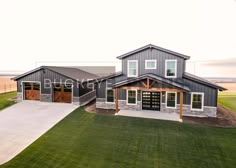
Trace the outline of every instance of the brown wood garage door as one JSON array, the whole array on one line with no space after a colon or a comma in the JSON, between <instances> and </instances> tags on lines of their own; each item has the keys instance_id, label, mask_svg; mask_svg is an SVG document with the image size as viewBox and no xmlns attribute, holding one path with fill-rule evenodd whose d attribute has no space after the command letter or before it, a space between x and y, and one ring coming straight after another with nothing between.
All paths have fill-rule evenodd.
<instances>
[{"instance_id":1,"label":"brown wood garage door","mask_svg":"<svg viewBox=\"0 0 236 168\"><path fill-rule=\"evenodd\" d=\"M27 82L28 83L24 83L24 90L25 94L24 96L25 100L40 100L40 85L39 83Z\"/></svg>"},{"instance_id":2,"label":"brown wood garage door","mask_svg":"<svg viewBox=\"0 0 236 168\"><path fill-rule=\"evenodd\" d=\"M55 83L53 90L53 100L54 102L58 102L71 103L72 101L72 90L71 86L56 84Z\"/></svg>"}]
</instances>

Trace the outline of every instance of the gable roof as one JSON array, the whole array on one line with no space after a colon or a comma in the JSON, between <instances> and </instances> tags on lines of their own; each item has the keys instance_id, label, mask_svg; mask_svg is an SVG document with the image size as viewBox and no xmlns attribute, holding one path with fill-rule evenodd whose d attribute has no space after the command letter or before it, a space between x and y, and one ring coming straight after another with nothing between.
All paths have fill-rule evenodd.
<instances>
[{"instance_id":1,"label":"gable roof","mask_svg":"<svg viewBox=\"0 0 236 168\"><path fill-rule=\"evenodd\" d=\"M81 70L77 68L69 67L64 67L48 66L42 66L30 71L29 71L23 74L19 75L12 79L16 80L21 78L38 71L43 69L47 69L64 76L72 79L81 81L82 80L93 79L98 78L98 76L94 74L86 72L86 71Z\"/></svg>"},{"instance_id":2,"label":"gable roof","mask_svg":"<svg viewBox=\"0 0 236 168\"><path fill-rule=\"evenodd\" d=\"M125 54L123 54L117 57L118 59L122 59L131 55L142 51L151 48L149 49L153 48L164 52L169 53L182 58L186 60L190 59L190 56L189 56L182 54L166 49L165 49L161 47L156 46L152 44L148 44L150 45L147 45L132 51Z\"/></svg>"},{"instance_id":3,"label":"gable roof","mask_svg":"<svg viewBox=\"0 0 236 168\"><path fill-rule=\"evenodd\" d=\"M184 78L195 81L196 82L198 82L205 85L218 89L221 91L227 90L227 89L216 84L207 80L192 74L185 72L184 71L183 78Z\"/></svg>"},{"instance_id":4,"label":"gable roof","mask_svg":"<svg viewBox=\"0 0 236 168\"><path fill-rule=\"evenodd\" d=\"M120 82L116 83L112 86L117 87L123 86L134 82L136 82L147 78L151 78L150 79L159 81L172 86L182 89L186 91L190 91L189 87L185 86L185 85L178 82L176 82L172 80L158 76L154 74L152 74L148 73L150 74L145 74L140 76L136 78L132 78L124 80Z\"/></svg>"}]
</instances>

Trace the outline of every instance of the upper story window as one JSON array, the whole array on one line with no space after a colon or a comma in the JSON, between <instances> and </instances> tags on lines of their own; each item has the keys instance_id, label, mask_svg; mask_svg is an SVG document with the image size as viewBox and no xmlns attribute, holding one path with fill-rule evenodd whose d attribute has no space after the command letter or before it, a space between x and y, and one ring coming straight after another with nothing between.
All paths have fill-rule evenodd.
<instances>
[{"instance_id":1,"label":"upper story window","mask_svg":"<svg viewBox=\"0 0 236 168\"><path fill-rule=\"evenodd\" d=\"M128 62L127 67L128 65L127 69L128 73L127 71L128 77L137 77L138 75L138 60L128 60Z\"/></svg>"},{"instance_id":2,"label":"upper story window","mask_svg":"<svg viewBox=\"0 0 236 168\"><path fill-rule=\"evenodd\" d=\"M168 78L176 78L177 76L177 60L165 60L165 77Z\"/></svg>"},{"instance_id":3,"label":"upper story window","mask_svg":"<svg viewBox=\"0 0 236 168\"><path fill-rule=\"evenodd\" d=\"M202 93L192 92L191 95L191 110L199 111L203 111L204 97L204 93Z\"/></svg>"},{"instance_id":4,"label":"upper story window","mask_svg":"<svg viewBox=\"0 0 236 168\"><path fill-rule=\"evenodd\" d=\"M157 61L155 60L145 60L145 69L156 69L156 65Z\"/></svg>"}]
</instances>

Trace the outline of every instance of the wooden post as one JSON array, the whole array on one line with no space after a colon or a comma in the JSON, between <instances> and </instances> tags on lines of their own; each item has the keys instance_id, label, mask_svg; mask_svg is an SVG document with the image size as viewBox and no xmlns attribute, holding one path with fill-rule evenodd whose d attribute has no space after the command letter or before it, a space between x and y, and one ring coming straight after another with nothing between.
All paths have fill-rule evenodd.
<instances>
[{"instance_id":1,"label":"wooden post","mask_svg":"<svg viewBox=\"0 0 236 168\"><path fill-rule=\"evenodd\" d=\"M182 120L183 106L183 91L181 91L180 94L180 110L179 114L180 116L179 115L181 122Z\"/></svg>"},{"instance_id":2,"label":"wooden post","mask_svg":"<svg viewBox=\"0 0 236 168\"><path fill-rule=\"evenodd\" d=\"M118 88L116 88L115 91L115 112L118 113Z\"/></svg>"},{"instance_id":3,"label":"wooden post","mask_svg":"<svg viewBox=\"0 0 236 168\"><path fill-rule=\"evenodd\" d=\"M150 87L149 78L147 78L147 89L151 88Z\"/></svg>"}]
</instances>

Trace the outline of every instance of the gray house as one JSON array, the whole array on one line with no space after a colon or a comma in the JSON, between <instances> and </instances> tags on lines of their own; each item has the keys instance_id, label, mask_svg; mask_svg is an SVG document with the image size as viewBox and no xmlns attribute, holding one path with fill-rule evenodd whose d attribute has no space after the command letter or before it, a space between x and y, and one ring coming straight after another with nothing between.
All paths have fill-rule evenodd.
<instances>
[{"instance_id":1,"label":"gray house","mask_svg":"<svg viewBox=\"0 0 236 168\"><path fill-rule=\"evenodd\" d=\"M93 99L95 99L96 95L93 84L91 81L98 77L98 76L91 73L86 72L80 69L72 67L62 67L46 66L42 66L31 71L25 73L14 78L13 79L17 81L17 97L18 101L27 100L33 100L47 102L53 102L72 103L77 105L81 105L85 104Z\"/></svg>"},{"instance_id":2,"label":"gray house","mask_svg":"<svg viewBox=\"0 0 236 168\"><path fill-rule=\"evenodd\" d=\"M117 57L122 61L122 72L117 73L101 79L99 83L96 86L96 108L107 109L115 109L117 113L119 109L132 110L148 110L159 111L169 113L179 113L181 120L183 116L200 116L202 117L207 116L216 117L217 109L217 102L218 90L222 91L226 89L199 77L185 72L186 66L186 62L191 57L178 53L150 44Z\"/></svg>"}]
</instances>

